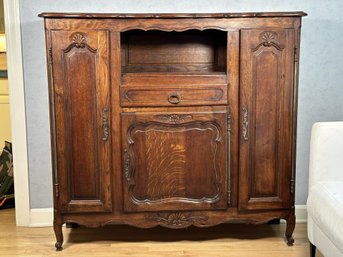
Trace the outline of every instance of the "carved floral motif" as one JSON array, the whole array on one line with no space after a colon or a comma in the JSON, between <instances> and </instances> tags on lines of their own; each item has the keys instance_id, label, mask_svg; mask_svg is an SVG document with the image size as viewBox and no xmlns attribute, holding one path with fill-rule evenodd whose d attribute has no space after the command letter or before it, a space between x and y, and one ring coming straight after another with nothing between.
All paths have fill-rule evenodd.
<instances>
[{"instance_id":1,"label":"carved floral motif","mask_svg":"<svg viewBox=\"0 0 343 257\"><path fill-rule=\"evenodd\" d=\"M192 213L182 212L172 212L174 213L158 214L155 216L146 218L151 221L155 221L159 223L162 227L163 226L171 228L182 228L187 227L191 225L198 225L205 224L205 223L208 219L208 217L204 215L193 215Z\"/></svg>"}]
</instances>

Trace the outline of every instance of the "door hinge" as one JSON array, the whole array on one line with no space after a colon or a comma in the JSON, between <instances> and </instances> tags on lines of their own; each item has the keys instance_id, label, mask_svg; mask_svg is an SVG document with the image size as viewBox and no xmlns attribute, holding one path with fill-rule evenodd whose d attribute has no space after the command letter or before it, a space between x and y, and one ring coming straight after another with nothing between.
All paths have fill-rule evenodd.
<instances>
[{"instance_id":1,"label":"door hinge","mask_svg":"<svg viewBox=\"0 0 343 257\"><path fill-rule=\"evenodd\" d=\"M227 147L228 151L227 156L227 194L228 200L227 198L228 206L232 205L231 204L231 171L230 166L231 162L230 158L231 150L230 152L231 136L231 116L230 111L228 111L227 122L227 137L228 135L227 144L228 144Z\"/></svg>"},{"instance_id":2,"label":"door hinge","mask_svg":"<svg viewBox=\"0 0 343 257\"><path fill-rule=\"evenodd\" d=\"M55 102L54 78L53 73L52 47L50 47L48 51L48 58L50 77L50 85L51 89L50 92L51 108L50 106L52 121L52 127L51 125L52 130L53 150L53 155L54 153L53 160L53 173L55 184L54 182L55 192L55 197L58 198L59 196L59 180L57 168L57 143L56 136L57 132L56 131Z\"/></svg>"},{"instance_id":3,"label":"door hinge","mask_svg":"<svg viewBox=\"0 0 343 257\"><path fill-rule=\"evenodd\" d=\"M290 190L291 194L294 194L294 189L295 185L294 187L295 181L293 178L290 180Z\"/></svg>"},{"instance_id":4,"label":"door hinge","mask_svg":"<svg viewBox=\"0 0 343 257\"><path fill-rule=\"evenodd\" d=\"M298 62L298 50L297 46L294 46L294 61L295 63Z\"/></svg>"},{"instance_id":5,"label":"door hinge","mask_svg":"<svg viewBox=\"0 0 343 257\"><path fill-rule=\"evenodd\" d=\"M231 117L230 113L228 113L227 122L227 129L229 135L231 132Z\"/></svg>"},{"instance_id":6,"label":"door hinge","mask_svg":"<svg viewBox=\"0 0 343 257\"><path fill-rule=\"evenodd\" d=\"M55 195L57 199L59 196L59 184L57 183L54 184L55 188Z\"/></svg>"},{"instance_id":7,"label":"door hinge","mask_svg":"<svg viewBox=\"0 0 343 257\"><path fill-rule=\"evenodd\" d=\"M227 195L228 199L228 206L231 206L231 191L229 188L228 193L228 197ZM230 188L230 185L227 186Z\"/></svg>"},{"instance_id":8,"label":"door hinge","mask_svg":"<svg viewBox=\"0 0 343 257\"><path fill-rule=\"evenodd\" d=\"M53 63L53 58L52 51L52 47L50 47L48 51L48 62L51 66Z\"/></svg>"}]
</instances>

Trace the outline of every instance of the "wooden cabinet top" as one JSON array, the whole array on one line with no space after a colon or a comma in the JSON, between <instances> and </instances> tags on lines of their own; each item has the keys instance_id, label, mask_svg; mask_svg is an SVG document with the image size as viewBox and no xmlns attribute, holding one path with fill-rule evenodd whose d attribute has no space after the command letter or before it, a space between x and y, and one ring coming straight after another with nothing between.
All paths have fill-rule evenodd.
<instances>
[{"instance_id":1,"label":"wooden cabinet top","mask_svg":"<svg viewBox=\"0 0 343 257\"><path fill-rule=\"evenodd\" d=\"M300 17L308 15L304 12L300 11L294 12L253 12L231 13L128 13L130 14L124 13L66 13L48 12L44 12L38 15L39 17L50 18L106 18L111 18L138 19L170 19L193 18L199 19L204 18L238 18L261 17Z\"/></svg>"}]
</instances>

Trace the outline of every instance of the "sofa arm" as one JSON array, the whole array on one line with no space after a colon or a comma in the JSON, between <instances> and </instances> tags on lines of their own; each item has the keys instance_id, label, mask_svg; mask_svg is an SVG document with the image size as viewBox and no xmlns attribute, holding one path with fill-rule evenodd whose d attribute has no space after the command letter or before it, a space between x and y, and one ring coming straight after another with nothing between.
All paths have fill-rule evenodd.
<instances>
[{"instance_id":1,"label":"sofa arm","mask_svg":"<svg viewBox=\"0 0 343 257\"><path fill-rule=\"evenodd\" d=\"M309 190L316 182L327 181L343 181L343 122L320 122L314 124L312 128L310 148L309 178Z\"/></svg>"}]
</instances>

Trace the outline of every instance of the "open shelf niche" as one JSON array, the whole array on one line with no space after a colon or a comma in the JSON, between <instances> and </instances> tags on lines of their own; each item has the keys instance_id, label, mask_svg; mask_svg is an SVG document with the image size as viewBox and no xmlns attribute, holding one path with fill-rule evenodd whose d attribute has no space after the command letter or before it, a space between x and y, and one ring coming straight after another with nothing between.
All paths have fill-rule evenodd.
<instances>
[{"instance_id":1,"label":"open shelf niche","mask_svg":"<svg viewBox=\"0 0 343 257\"><path fill-rule=\"evenodd\" d=\"M188 30L180 32L170 32L154 30L147 31L139 30L131 30L121 33L122 75L152 74L181 75L225 75L226 71L226 64L227 32L216 30L206 30L202 31L196 30Z\"/></svg>"}]
</instances>

